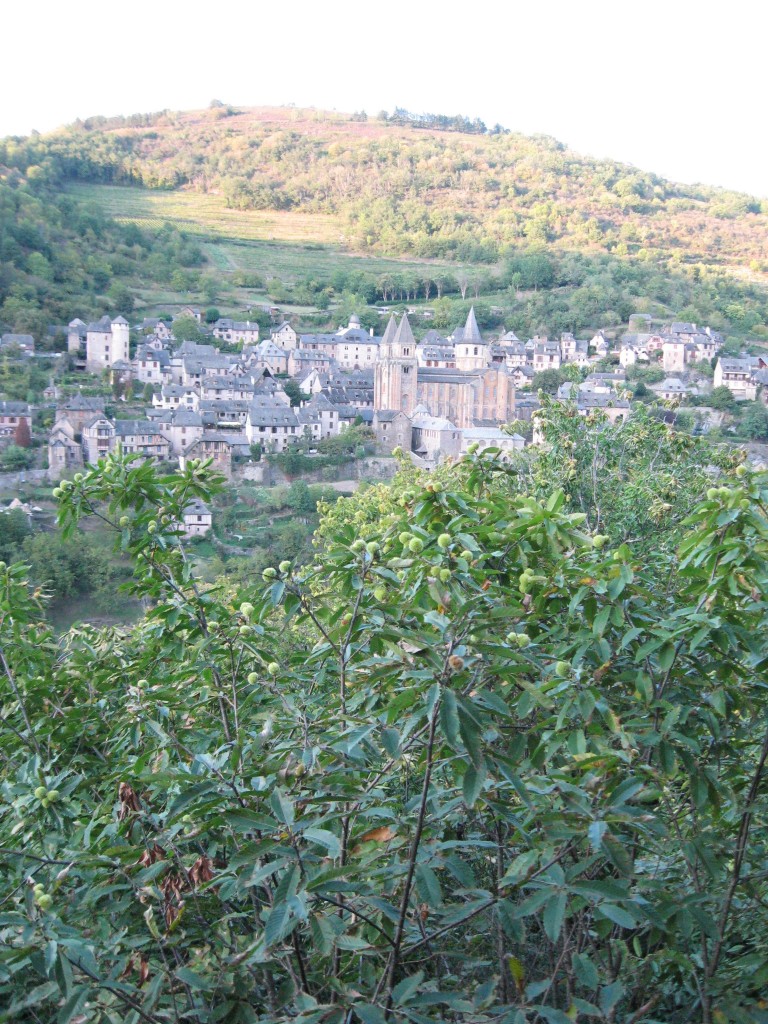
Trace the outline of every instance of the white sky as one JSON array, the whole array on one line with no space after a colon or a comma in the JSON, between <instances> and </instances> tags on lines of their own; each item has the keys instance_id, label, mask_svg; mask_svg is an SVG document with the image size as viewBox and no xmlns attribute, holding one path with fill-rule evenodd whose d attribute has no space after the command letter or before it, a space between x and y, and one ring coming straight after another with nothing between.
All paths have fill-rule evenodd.
<instances>
[{"instance_id":1,"label":"white sky","mask_svg":"<svg viewBox=\"0 0 768 1024\"><path fill-rule=\"evenodd\" d=\"M552 135L581 153L623 160L681 182L704 182L768 196L768 137L765 114L768 6L764 1L658 0L624 4L621 0L474 0L468 3L389 0L385 2L236 0L130 0L125 4L89 0L4 4L0 66L0 135L47 131L78 117L206 107L212 98L240 106L289 103L373 114L400 106L416 112L459 113L522 132Z\"/></svg>"}]
</instances>

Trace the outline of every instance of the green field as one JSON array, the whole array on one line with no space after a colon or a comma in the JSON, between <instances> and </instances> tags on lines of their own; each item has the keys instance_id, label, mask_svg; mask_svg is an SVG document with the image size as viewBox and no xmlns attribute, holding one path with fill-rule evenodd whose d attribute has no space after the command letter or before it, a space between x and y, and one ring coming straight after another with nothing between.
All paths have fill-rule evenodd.
<instances>
[{"instance_id":1,"label":"green field","mask_svg":"<svg viewBox=\"0 0 768 1024\"><path fill-rule=\"evenodd\" d=\"M336 269L359 270L375 275L421 271L426 265L434 270L442 268L454 273L463 269L461 264L439 261L390 259L359 254L346 250L341 220L327 215L272 211L239 211L227 209L223 196L191 192L151 190L136 187L84 184L71 184L66 190L80 201L94 204L119 221L145 228L157 228L166 221L187 232L197 235L212 266L225 275L242 269L257 272L267 277L275 276L287 283L301 277L327 276Z\"/></svg>"}]
</instances>

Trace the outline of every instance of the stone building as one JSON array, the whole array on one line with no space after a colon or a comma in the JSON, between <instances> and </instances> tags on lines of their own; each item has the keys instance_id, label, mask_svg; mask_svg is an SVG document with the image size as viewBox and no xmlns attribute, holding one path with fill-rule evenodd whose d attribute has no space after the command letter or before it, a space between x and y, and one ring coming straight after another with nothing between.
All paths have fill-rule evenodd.
<instances>
[{"instance_id":1,"label":"stone building","mask_svg":"<svg viewBox=\"0 0 768 1024\"><path fill-rule=\"evenodd\" d=\"M490 423L503 423L515 418L515 386L505 364L493 364L490 346L481 337L473 310L471 309L465 326L454 343L455 368L419 366L415 341L406 314L397 326L391 317L380 345L380 359L375 368L374 407L376 411L400 411L411 417L417 405L424 406L430 416L447 419L459 429Z\"/></svg>"}]
</instances>

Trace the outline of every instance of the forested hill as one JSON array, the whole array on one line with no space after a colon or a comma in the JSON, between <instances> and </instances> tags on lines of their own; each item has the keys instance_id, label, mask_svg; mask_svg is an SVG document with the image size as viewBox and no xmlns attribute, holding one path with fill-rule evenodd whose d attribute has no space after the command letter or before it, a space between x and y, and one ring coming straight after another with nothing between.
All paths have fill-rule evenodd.
<instances>
[{"instance_id":1,"label":"forested hill","mask_svg":"<svg viewBox=\"0 0 768 1024\"><path fill-rule=\"evenodd\" d=\"M232 314L267 298L317 326L335 323L340 310L364 311L365 304L445 296L436 327L447 327L467 312L451 305L467 294L486 301L484 328L503 323L520 333L622 329L632 311L705 323L742 339L768 339L768 202L711 187L679 185L619 163L583 158L547 136L526 137L464 118L349 115L291 108L234 109L221 104L204 111L87 119L46 135L0 140L0 329L45 336L46 324L114 312L169 313L189 302L218 306Z\"/></svg>"},{"instance_id":2,"label":"forested hill","mask_svg":"<svg viewBox=\"0 0 768 1024\"><path fill-rule=\"evenodd\" d=\"M508 248L539 243L640 255L649 259L674 252L681 260L764 270L768 205L751 197L704 186L680 185L618 162L581 157L552 138L508 133L501 128L481 135L477 122L434 118L434 123L466 128L461 132L409 127L408 118L340 114L291 108L236 109L217 105L205 111L157 114L115 119L92 118L45 136L0 143L0 163L30 169L55 185L74 180L220 193L234 209L296 210L341 216L352 248L399 255L494 263Z\"/></svg>"}]
</instances>

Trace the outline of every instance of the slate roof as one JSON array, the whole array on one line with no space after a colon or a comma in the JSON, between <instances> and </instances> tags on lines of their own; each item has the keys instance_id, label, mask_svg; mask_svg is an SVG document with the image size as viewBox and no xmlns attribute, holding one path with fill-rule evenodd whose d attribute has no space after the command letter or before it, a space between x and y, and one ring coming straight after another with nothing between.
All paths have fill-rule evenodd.
<instances>
[{"instance_id":1,"label":"slate roof","mask_svg":"<svg viewBox=\"0 0 768 1024\"><path fill-rule=\"evenodd\" d=\"M393 422L397 417L401 415L408 419L407 415L398 410L375 410L374 417L377 422Z\"/></svg>"},{"instance_id":2,"label":"slate roof","mask_svg":"<svg viewBox=\"0 0 768 1024\"><path fill-rule=\"evenodd\" d=\"M412 346L415 352L416 342L411 329L407 314L403 314L394 339L394 344L407 345Z\"/></svg>"},{"instance_id":3,"label":"slate roof","mask_svg":"<svg viewBox=\"0 0 768 1024\"><path fill-rule=\"evenodd\" d=\"M147 419L142 420L116 420L114 424L115 434L118 436L141 435L143 434L156 435L160 433L155 423Z\"/></svg>"},{"instance_id":4,"label":"slate roof","mask_svg":"<svg viewBox=\"0 0 768 1024\"><path fill-rule=\"evenodd\" d=\"M462 343L467 344L482 344L483 342L477 322L474 310L471 306L462 335Z\"/></svg>"}]
</instances>

